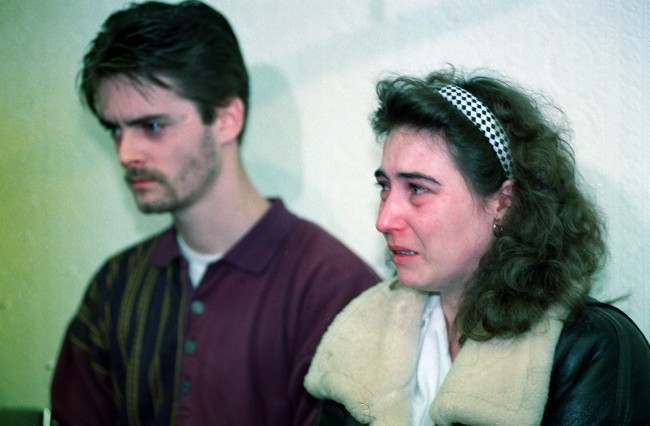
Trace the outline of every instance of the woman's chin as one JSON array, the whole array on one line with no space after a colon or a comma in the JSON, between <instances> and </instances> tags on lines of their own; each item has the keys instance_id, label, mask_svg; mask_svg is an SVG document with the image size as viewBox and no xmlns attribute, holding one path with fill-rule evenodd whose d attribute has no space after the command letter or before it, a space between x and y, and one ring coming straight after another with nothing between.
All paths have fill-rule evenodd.
<instances>
[{"instance_id":1,"label":"woman's chin","mask_svg":"<svg viewBox=\"0 0 650 426\"><path fill-rule=\"evenodd\" d=\"M419 280L412 276L406 275L402 275L398 273L398 279L404 286L418 290L425 291L433 291L431 284L427 282L423 282L423 280Z\"/></svg>"}]
</instances>

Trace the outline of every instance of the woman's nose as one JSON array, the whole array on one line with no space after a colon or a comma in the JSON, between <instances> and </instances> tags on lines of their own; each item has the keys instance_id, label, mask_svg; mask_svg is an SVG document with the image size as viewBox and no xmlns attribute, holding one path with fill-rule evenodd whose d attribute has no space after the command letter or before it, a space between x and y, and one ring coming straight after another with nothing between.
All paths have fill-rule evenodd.
<instances>
[{"instance_id":1,"label":"woman's nose","mask_svg":"<svg viewBox=\"0 0 650 426\"><path fill-rule=\"evenodd\" d=\"M389 196L386 200L383 201L379 209L378 216L376 222L376 229L383 234L389 233L400 228L403 221L401 217L400 207L398 202Z\"/></svg>"}]
</instances>

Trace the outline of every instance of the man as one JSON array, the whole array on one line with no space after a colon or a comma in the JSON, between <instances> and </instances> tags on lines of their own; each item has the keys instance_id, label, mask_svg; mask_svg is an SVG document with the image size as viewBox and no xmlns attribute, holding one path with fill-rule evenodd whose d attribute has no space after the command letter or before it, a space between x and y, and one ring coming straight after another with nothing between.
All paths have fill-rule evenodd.
<instances>
[{"instance_id":1,"label":"man","mask_svg":"<svg viewBox=\"0 0 650 426\"><path fill-rule=\"evenodd\" d=\"M240 161L239 147L248 105L248 76L236 38L225 17L203 3L191 1L175 5L153 2L132 5L109 16L84 58L79 86L87 104L112 137L127 182L141 211L149 213L171 212L173 227L112 257L97 272L65 336L52 385L52 415L63 425L170 425L309 425L318 407L301 385L318 341L333 317L349 300L378 279L362 261L322 229L289 213L279 200L265 200L252 185Z\"/></svg>"}]
</instances>

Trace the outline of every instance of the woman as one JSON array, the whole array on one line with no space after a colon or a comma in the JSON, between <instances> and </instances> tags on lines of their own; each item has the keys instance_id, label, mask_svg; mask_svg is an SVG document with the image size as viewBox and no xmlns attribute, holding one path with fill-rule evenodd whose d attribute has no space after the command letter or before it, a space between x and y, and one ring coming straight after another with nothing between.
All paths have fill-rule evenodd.
<instances>
[{"instance_id":1,"label":"woman","mask_svg":"<svg viewBox=\"0 0 650 426\"><path fill-rule=\"evenodd\" d=\"M337 317L322 340L305 381L308 391L325 401L317 425L353 425L512 424L650 424L650 349L644 335L621 310L588 298L594 275L602 265L605 252L602 222L593 204L578 190L573 156L563 131L545 118L535 99L506 82L485 76L465 78L452 70L432 73L424 79L400 77L378 83L379 106L371 121L376 135L384 140L382 162L375 174L380 190L381 202L376 227L385 237L398 278L373 287L349 304Z\"/></svg>"}]
</instances>

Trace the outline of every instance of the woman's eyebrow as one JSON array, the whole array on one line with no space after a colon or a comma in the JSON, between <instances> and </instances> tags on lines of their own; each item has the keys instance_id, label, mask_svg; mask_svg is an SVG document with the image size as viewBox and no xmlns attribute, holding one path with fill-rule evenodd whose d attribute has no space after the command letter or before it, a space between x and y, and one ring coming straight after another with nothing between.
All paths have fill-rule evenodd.
<instances>
[{"instance_id":1,"label":"woman's eyebrow","mask_svg":"<svg viewBox=\"0 0 650 426\"><path fill-rule=\"evenodd\" d=\"M409 179L424 180L437 185L441 185L439 181L432 177L421 173L415 172L401 172L396 175L400 178L405 179Z\"/></svg>"},{"instance_id":2,"label":"woman's eyebrow","mask_svg":"<svg viewBox=\"0 0 650 426\"><path fill-rule=\"evenodd\" d=\"M403 179L407 179L424 180L436 185L441 185L439 181L432 177L421 173L415 172L400 172L396 177ZM377 169L374 174L375 178L380 179L380 178L385 179L389 179L385 172L381 169Z\"/></svg>"}]
</instances>

